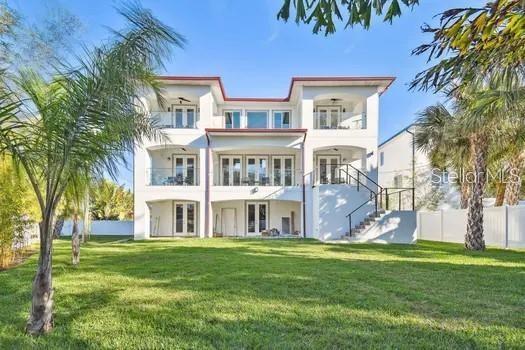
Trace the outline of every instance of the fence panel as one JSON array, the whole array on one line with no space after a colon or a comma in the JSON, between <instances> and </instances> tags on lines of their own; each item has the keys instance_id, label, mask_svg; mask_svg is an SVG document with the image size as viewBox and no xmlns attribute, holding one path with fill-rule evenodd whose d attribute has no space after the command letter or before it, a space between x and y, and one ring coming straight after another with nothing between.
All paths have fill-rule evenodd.
<instances>
[{"instance_id":1,"label":"fence panel","mask_svg":"<svg viewBox=\"0 0 525 350\"><path fill-rule=\"evenodd\" d=\"M466 230L467 224L467 213L466 209L458 209L456 210L451 210L443 211L443 232L442 241L447 242L460 243L464 243L464 238Z\"/></svg>"},{"instance_id":2,"label":"fence panel","mask_svg":"<svg viewBox=\"0 0 525 350\"><path fill-rule=\"evenodd\" d=\"M419 223L418 234L420 239L428 240L441 241L441 214L438 210L437 212L419 212Z\"/></svg>"},{"instance_id":3,"label":"fence panel","mask_svg":"<svg viewBox=\"0 0 525 350\"><path fill-rule=\"evenodd\" d=\"M101 220L96 220L91 222L91 235L133 235L133 221ZM66 220L62 229L61 235L66 236L70 236L72 232L72 220ZM81 233L83 228L83 221L80 220L78 225L79 229L79 233Z\"/></svg>"},{"instance_id":4,"label":"fence panel","mask_svg":"<svg viewBox=\"0 0 525 350\"><path fill-rule=\"evenodd\" d=\"M514 248L525 248L525 206L502 207L488 207L484 208L484 238L487 245L492 246ZM463 209L451 209L442 211L426 212L422 211L418 213L418 238L420 239L440 241L456 243L463 243L467 225L467 210Z\"/></svg>"},{"instance_id":5,"label":"fence panel","mask_svg":"<svg viewBox=\"0 0 525 350\"><path fill-rule=\"evenodd\" d=\"M508 206L508 244L509 248L525 248L525 206Z\"/></svg>"},{"instance_id":6,"label":"fence panel","mask_svg":"<svg viewBox=\"0 0 525 350\"><path fill-rule=\"evenodd\" d=\"M505 232L506 228L505 207L491 207L489 208L484 208L483 222L485 243L488 245L492 245L496 246L505 247Z\"/></svg>"}]
</instances>

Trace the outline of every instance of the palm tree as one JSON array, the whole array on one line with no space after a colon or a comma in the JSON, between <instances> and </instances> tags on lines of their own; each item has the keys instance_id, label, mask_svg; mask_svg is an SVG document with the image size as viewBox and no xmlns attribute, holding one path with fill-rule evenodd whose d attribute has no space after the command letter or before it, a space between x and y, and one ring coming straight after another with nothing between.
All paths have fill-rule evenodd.
<instances>
[{"instance_id":1,"label":"palm tree","mask_svg":"<svg viewBox=\"0 0 525 350\"><path fill-rule=\"evenodd\" d=\"M156 79L155 72L170 55L174 45L183 46L184 39L155 18L151 13L133 3L118 10L128 23L126 29L114 33L114 37L104 45L85 54L85 58L79 60L75 69L62 67L52 81L47 82L36 73L23 72L16 81L17 87L25 94L19 101L13 101L12 95L0 96L0 151L8 152L26 172L38 201L42 218L40 225L40 248L38 266L32 288L32 305L26 329L29 334L39 334L50 331L53 326L52 237L53 218L58 204L71 182L86 180L95 173L101 176L105 171L113 177L117 172L118 164L125 161L125 154L146 138L154 138L159 135L147 115L146 108L140 102L139 95L148 90L163 104L162 91Z\"/></svg>"},{"instance_id":2,"label":"palm tree","mask_svg":"<svg viewBox=\"0 0 525 350\"><path fill-rule=\"evenodd\" d=\"M495 71L488 78L480 80L485 86L477 95L476 100L471 109L476 114L485 115L489 120L498 120L492 129L492 133L498 133L498 142L494 142L497 153L497 161L504 164L508 169L509 175L507 179L504 194L506 204L514 205L518 203L521 186L521 179L525 162L525 66L516 67L506 68ZM498 196L501 197L501 191Z\"/></svg>"},{"instance_id":3,"label":"palm tree","mask_svg":"<svg viewBox=\"0 0 525 350\"><path fill-rule=\"evenodd\" d=\"M458 132L456 114L460 112L455 105L453 112L449 111L445 105L439 103L428 107L419 113L416 123L415 142L417 148L429 155L431 165L436 168L445 169L450 169L459 174L466 168L468 161L468 140ZM461 195L460 206L462 209L467 208L469 191L468 183L459 175L458 180Z\"/></svg>"}]
</instances>

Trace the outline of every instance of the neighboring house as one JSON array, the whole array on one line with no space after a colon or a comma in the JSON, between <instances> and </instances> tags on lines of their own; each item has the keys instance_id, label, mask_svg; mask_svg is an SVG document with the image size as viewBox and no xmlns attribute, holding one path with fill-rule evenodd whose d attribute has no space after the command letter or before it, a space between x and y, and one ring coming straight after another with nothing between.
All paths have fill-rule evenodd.
<instances>
[{"instance_id":1,"label":"neighboring house","mask_svg":"<svg viewBox=\"0 0 525 350\"><path fill-rule=\"evenodd\" d=\"M415 207L418 209L431 209L453 207L458 207L459 203L459 195L454 186L447 183L446 175L436 170L434 172L427 154L417 149L414 145L414 136L416 129L415 124L410 124L383 142L378 146L379 158L379 185L383 187L400 188L415 188ZM402 199L402 205L411 205L411 198L408 198L408 190Z\"/></svg>"},{"instance_id":2,"label":"neighboring house","mask_svg":"<svg viewBox=\"0 0 525 350\"><path fill-rule=\"evenodd\" d=\"M379 105L379 97L395 79L390 77L296 77L292 79L287 97L281 98L251 98L228 97L219 77L197 77L163 76L158 78L164 86L167 100L164 108L159 107L152 96L144 96L142 100L166 135L162 140L150 141L136 149L134 157L134 233L136 239L155 237L190 236L206 237L223 236L258 236L273 235L310 237L323 240L339 239L349 231L347 214L369 199L369 193L362 188L377 181L377 160Z\"/></svg>"}]
</instances>

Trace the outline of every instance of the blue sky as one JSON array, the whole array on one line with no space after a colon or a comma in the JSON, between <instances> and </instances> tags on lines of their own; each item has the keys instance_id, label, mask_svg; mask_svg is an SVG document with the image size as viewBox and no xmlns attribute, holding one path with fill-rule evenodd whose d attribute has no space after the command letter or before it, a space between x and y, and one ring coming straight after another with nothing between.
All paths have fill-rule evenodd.
<instances>
[{"instance_id":1,"label":"blue sky","mask_svg":"<svg viewBox=\"0 0 525 350\"><path fill-rule=\"evenodd\" d=\"M398 78L382 98L380 110L380 141L384 140L413 121L417 112L441 98L430 93L408 91L407 85L416 74L427 66L425 58L412 56L411 51L421 43L430 40L430 36L422 34L420 28L423 23L437 23L435 15L448 8L479 4L483 1L465 0L421 0L421 5L405 13L390 25L376 18L369 31L357 28L344 30L342 25L337 33L328 37L312 34L310 26L302 25L298 26L293 22L285 23L275 18L283 0L189 0L163 1L143 0L143 6L151 9L157 17L186 37L188 44L185 50L177 50L164 73L176 75L220 75L230 96L285 97L292 76L390 75ZM120 28L123 22L113 8L119 1L12 0L8 3L30 21L41 21L51 7L58 5L67 9L78 17L83 24L80 34L83 41L93 45L108 37L107 27ZM124 168L118 180L122 184L130 186L132 179L131 171Z\"/></svg>"}]
</instances>

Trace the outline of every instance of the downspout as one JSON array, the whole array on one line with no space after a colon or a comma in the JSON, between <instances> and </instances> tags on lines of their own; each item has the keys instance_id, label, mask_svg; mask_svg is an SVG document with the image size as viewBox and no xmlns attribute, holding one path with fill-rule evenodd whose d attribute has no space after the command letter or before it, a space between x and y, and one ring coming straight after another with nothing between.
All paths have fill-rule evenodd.
<instances>
[{"instance_id":1,"label":"downspout","mask_svg":"<svg viewBox=\"0 0 525 350\"><path fill-rule=\"evenodd\" d=\"M412 136L412 210L416 209L415 208L415 134L407 128L405 131Z\"/></svg>"},{"instance_id":2,"label":"downspout","mask_svg":"<svg viewBox=\"0 0 525 350\"><path fill-rule=\"evenodd\" d=\"M303 173L302 176L302 208L303 216L302 214L303 228L303 238L306 238L306 199L305 188L306 190L305 181L305 176L304 172L305 166L305 159L304 148L306 137L307 134L305 132L301 146L302 166Z\"/></svg>"},{"instance_id":3,"label":"downspout","mask_svg":"<svg viewBox=\"0 0 525 350\"><path fill-rule=\"evenodd\" d=\"M204 209L205 215L205 227L204 229L205 237L210 237L209 227L210 219L210 190L209 172L210 150L210 139L208 133L206 133L207 144L206 151L205 174L205 211Z\"/></svg>"}]
</instances>

